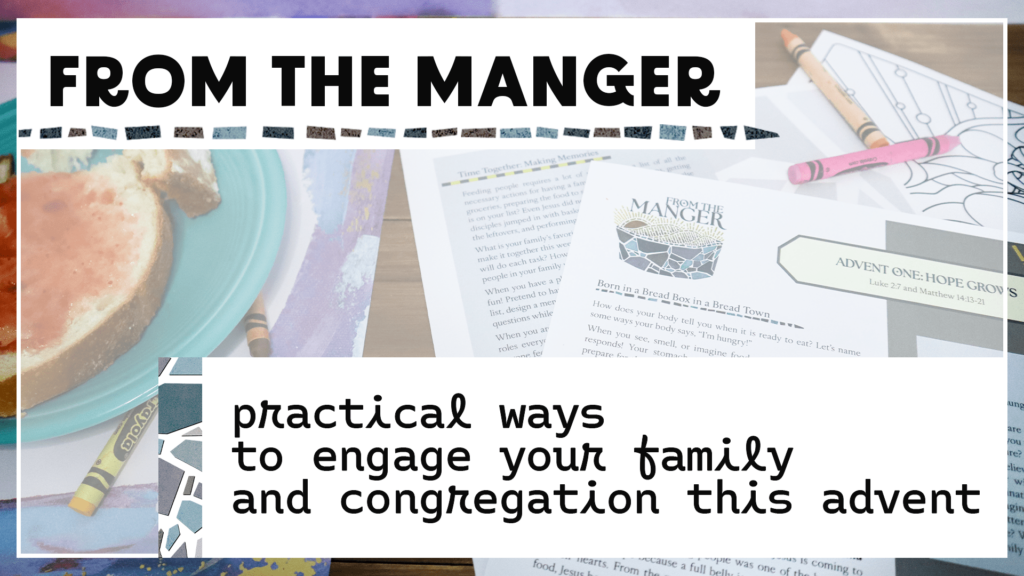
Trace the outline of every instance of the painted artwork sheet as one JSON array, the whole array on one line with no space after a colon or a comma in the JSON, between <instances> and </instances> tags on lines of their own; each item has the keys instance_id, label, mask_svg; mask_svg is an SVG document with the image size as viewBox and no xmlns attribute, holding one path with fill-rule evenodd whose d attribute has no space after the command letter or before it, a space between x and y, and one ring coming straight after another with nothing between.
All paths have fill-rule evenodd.
<instances>
[{"instance_id":1,"label":"painted artwork sheet","mask_svg":"<svg viewBox=\"0 0 1024 576\"><path fill-rule=\"evenodd\" d=\"M15 445L0 446L0 576L26 576L38 574L102 574L114 576L147 576L173 574L186 574L220 576L235 576L264 574L268 576L327 576L330 570L330 559L208 559L182 558L148 559L107 557L86 559L76 558L16 558L16 480L18 471ZM144 513L152 516L157 499L155 482L151 489L147 486L130 486L111 495L115 498L111 510L123 518L130 514L133 507L129 505L135 500L135 514ZM46 497L50 501L40 506L55 509L59 506L67 510L67 500L71 498L71 493ZM94 537L104 539L107 544L126 541L124 530L115 530L113 535ZM150 442L155 449L155 433ZM155 540L146 542L151 549ZM155 529L155 517L150 521Z\"/></svg>"},{"instance_id":2,"label":"painted artwork sheet","mask_svg":"<svg viewBox=\"0 0 1024 576\"><path fill-rule=\"evenodd\" d=\"M289 189L286 229L279 255L263 291L271 337L272 356L312 357L327 356L361 356L367 323L382 222L394 151L314 150L279 150ZM249 356L243 321L212 355L217 356Z\"/></svg>"}]
</instances>

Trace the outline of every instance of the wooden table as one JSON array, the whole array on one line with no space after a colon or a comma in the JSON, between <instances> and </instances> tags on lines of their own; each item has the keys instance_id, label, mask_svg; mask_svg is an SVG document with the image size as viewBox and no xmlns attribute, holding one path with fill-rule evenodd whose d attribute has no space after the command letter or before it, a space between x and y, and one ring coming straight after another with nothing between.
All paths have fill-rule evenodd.
<instances>
[{"instance_id":1,"label":"wooden table","mask_svg":"<svg viewBox=\"0 0 1024 576\"><path fill-rule=\"evenodd\" d=\"M470 559L370 559L332 559L331 576L474 576L474 570ZM396 542L396 551L400 551L399 546Z\"/></svg>"},{"instance_id":2,"label":"wooden table","mask_svg":"<svg viewBox=\"0 0 1024 576\"><path fill-rule=\"evenodd\" d=\"M780 33L784 27L800 37L810 46L822 30L827 30L908 59L1002 98L1002 79L1003 61L990 56L1002 53L1002 25L873 23L772 23L757 23L755 39L756 63L755 87L763 87L785 84L798 67L782 44ZM1019 55L1022 48L1020 33L1024 31L1024 26L1013 26ZM1018 86L1017 101L1024 104L1024 86ZM1018 80L1024 82L1022 63L1018 62Z\"/></svg>"},{"instance_id":3,"label":"wooden table","mask_svg":"<svg viewBox=\"0 0 1024 576\"><path fill-rule=\"evenodd\" d=\"M757 52L755 87L785 84L797 67L782 46L778 31L785 26L810 44L824 28L904 57L1000 96L1002 92L1002 61L978 58L978 54L999 53L1002 40L999 26L981 25L911 24L854 24L764 23L757 26L756 46ZM396 154L389 188L364 350L364 356L433 356L434 352L420 275L400 155ZM410 576L415 575L474 576L469 559L334 559L331 576ZM1024 104L1024 25L1009 26L1008 51L1009 100ZM395 554L402 553L401 543L395 542Z\"/></svg>"}]
</instances>

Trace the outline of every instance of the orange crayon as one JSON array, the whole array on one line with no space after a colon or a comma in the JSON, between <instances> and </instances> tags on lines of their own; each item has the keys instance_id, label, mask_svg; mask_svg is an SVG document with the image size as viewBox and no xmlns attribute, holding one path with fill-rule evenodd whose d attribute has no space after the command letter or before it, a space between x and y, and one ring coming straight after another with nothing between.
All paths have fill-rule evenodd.
<instances>
[{"instance_id":1,"label":"orange crayon","mask_svg":"<svg viewBox=\"0 0 1024 576\"><path fill-rule=\"evenodd\" d=\"M876 148L889 145L889 142L878 127L826 70L807 45L797 36L783 28L781 35L786 48L794 59L846 121L868 148Z\"/></svg>"}]
</instances>

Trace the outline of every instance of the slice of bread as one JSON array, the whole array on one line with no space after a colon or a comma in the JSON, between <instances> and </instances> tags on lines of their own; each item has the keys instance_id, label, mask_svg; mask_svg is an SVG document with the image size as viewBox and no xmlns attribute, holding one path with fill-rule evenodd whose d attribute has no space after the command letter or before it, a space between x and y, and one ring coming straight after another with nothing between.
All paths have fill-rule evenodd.
<instances>
[{"instance_id":1,"label":"slice of bread","mask_svg":"<svg viewBox=\"0 0 1024 576\"><path fill-rule=\"evenodd\" d=\"M140 166L142 181L166 195L168 199L175 200L188 217L193 218L206 213L217 207L221 200L210 150L126 150L122 153Z\"/></svg>"},{"instance_id":2,"label":"slice of bread","mask_svg":"<svg viewBox=\"0 0 1024 576\"><path fill-rule=\"evenodd\" d=\"M86 168L94 152L93 150L22 150L22 157L41 172L70 172Z\"/></svg>"},{"instance_id":3,"label":"slice of bread","mask_svg":"<svg viewBox=\"0 0 1024 576\"><path fill-rule=\"evenodd\" d=\"M141 181L136 164L123 156L113 156L89 170L70 173L27 173L22 176L22 377L22 411L74 388L104 370L139 341L161 304L172 264L172 229L157 193Z\"/></svg>"}]
</instances>

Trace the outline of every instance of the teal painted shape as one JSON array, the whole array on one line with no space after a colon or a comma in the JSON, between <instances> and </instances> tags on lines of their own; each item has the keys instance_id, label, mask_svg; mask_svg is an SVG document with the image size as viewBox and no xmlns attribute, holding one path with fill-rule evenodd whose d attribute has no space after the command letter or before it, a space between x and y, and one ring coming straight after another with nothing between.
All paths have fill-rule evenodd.
<instances>
[{"instance_id":1,"label":"teal painted shape","mask_svg":"<svg viewBox=\"0 0 1024 576\"><path fill-rule=\"evenodd\" d=\"M747 140L763 139L770 138L778 138L779 134L774 132L753 127L748 126L744 126L745 136Z\"/></svg>"},{"instance_id":2,"label":"teal painted shape","mask_svg":"<svg viewBox=\"0 0 1024 576\"><path fill-rule=\"evenodd\" d=\"M15 154L16 150L16 138L17 134L16 125L16 99L0 104L0 155Z\"/></svg>"},{"instance_id":3,"label":"teal painted shape","mask_svg":"<svg viewBox=\"0 0 1024 576\"><path fill-rule=\"evenodd\" d=\"M183 358L178 358L173 367L169 375L202 375L202 358L198 357L187 357Z\"/></svg>"},{"instance_id":4,"label":"teal painted shape","mask_svg":"<svg viewBox=\"0 0 1024 576\"><path fill-rule=\"evenodd\" d=\"M174 544L180 536L180 529L178 525L174 525L167 533L167 538L165 546L166 550L171 550Z\"/></svg>"},{"instance_id":5,"label":"teal painted shape","mask_svg":"<svg viewBox=\"0 0 1024 576\"><path fill-rule=\"evenodd\" d=\"M96 126L91 126L93 137L97 137L112 140L117 140L117 129L113 128L102 127Z\"/></svg>"},{"instance_id":6,"label":"teal painted shape","mask_svg":"<svg viewBox=\"0 0 1024 576\"><path fill-rule=\"evenodd\" d=\"M164 444L164 440L163 439L159 439L161 440L158 440L158 455L162 454L162 449Z\"/></svg>"},{"instance_id":7,"label":"teal painted shape","mask_svg":"<svg viewBox=\"0 0 1024 576\"><path fill-rule=\"evenodd\" d=\"M558 131L555 129L544 127L537 127L537 137L541 138L558 139Z\"/></svg>"},{"instance_id":8,"label":"teal painted shape","mask_svg":"<svg viewBox=\"0 0 1024 576\"><path fill-rule=\"evenodd\" d=\"M187 384L167 383L159 386L159 412L158 430L159 434L168 434L198 424L202 421L202 384Z\"/></svg>"},{"instance_id":9,"label":"teal painted shape","mask_svg":"<svg viewBox=\"0 0 1024 576\"><path fill-rule=\"evenodd\" d=\"M247 127L214 127L213 139L246 139Z\"/></svg>"},{"instance_id":10,"label":"teal painted shape","mask_svg":"<svg viewBox=\"0 0 1024 576\"><path fill-rule=\"evenodd\" d=\"M686 130L686 126L669 125L661 124L660 126L659 135L660 139L665 139L683 141L685 140Z\"/></svg>"},{"instance_id":11,"label":"teal painted shape","mask_svg":"<svg viewBox=\"0 0 1024 576\"><path fill-rule=\"evenodd\" d=\"M178 514L178 520L194 533L196 533L202 529L202 505L191 501L183 501L180 506Z\"/></svg>"},{"instance_id":12,"label":"teal painted shape","mask_svg":"<svg viewBox=\"0 0 1024 576\"><path fill-rule=\"evenodd\" d=\"M202 471L202 441L186 440L173 449L170 453L180 461Z\"/></svg>"}]
</instances>

